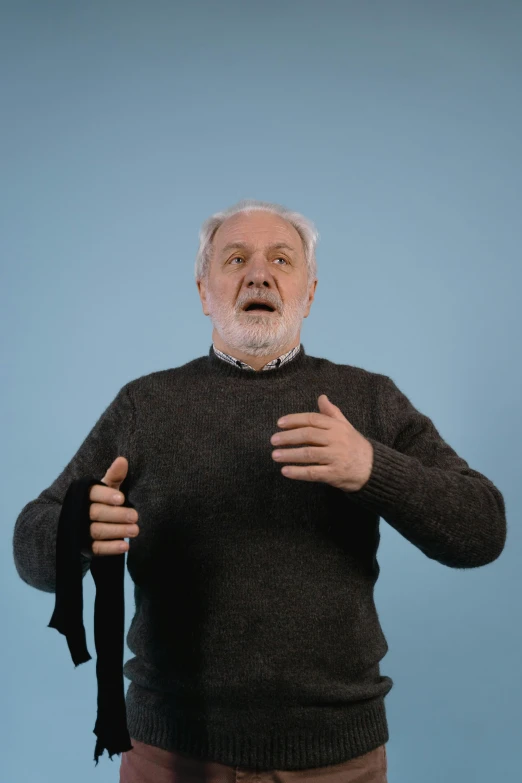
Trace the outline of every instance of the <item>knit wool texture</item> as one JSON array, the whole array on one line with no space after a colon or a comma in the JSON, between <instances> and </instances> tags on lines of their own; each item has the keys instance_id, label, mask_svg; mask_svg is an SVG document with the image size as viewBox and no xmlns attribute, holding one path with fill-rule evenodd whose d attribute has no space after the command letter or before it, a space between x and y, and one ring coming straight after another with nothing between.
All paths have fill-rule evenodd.
<instances>
[{"instance_id":1,"label":"knit wool texture","mask_svg":"<svg viewBox=\"0 0 522 783\"><path fill-rule=\"evenodd\" d=\"M417 410L389 376L307 355L303 345L295 358L268 372L251 372L222 360L214 350L179 367L153 372L124 384L56 480L23 508L14 525L14 563L23 582L51 594L55 590L57 526L62 502L72 481L88 475L103 477L116 456L126 456L130 470L120 489L139 515L140 534L131 540L126 564L134 585L135 611L126 639L133 656L125 663L127 723L131 737L151 745L232 766L266 769L300 770L343 763L389 741L384 699L394 685L391 677L381 675L380 664L388 650L374 601L381 517L429 558L451 568L468 569L492 563L504 549L507 529L503 495L489 479L473 469L445 442L429 417ZM316 411L320 394L326 394L375 450L370 480L358 491L348 493L324 483L286 478L273 458L271 439L283 414ZM84 577L92 560L82 555Z\"/></svg>"}]
</instances>

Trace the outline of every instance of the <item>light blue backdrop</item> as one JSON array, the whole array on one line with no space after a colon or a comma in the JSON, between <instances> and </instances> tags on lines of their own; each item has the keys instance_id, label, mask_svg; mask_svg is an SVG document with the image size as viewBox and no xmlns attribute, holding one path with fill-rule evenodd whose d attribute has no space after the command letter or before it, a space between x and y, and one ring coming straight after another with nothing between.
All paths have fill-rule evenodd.
<instances>
[{"instance_id":1,"label":"light blue backdrop","mask_svg":"<svg viewBox=\"0 0 522 783\"><path fill-rule=\"evenodd\" d=\"M308 353L390 375L463 458L497 484L507 502L508 542L500 560L480 569L458 572L431 561L383 521L376 603L390 649L380 668L395 681L387 700L389 783L485 783L515 779L521 768L520 488L521 388L521 147L522 4L518 2L198 2L16 2L2 3L0 54L2 78L1 265L3 463L0 663L3 682L0 770L1 783L59 783L118 780L120 757L93 762L96 703L95 659L74 670L63 635L48 627L55 597L28 587L18 578L12 558L12 532L19 510L56 478L122 384L143 374L178 365L209 352L212 322L203 315L193 275L199 225L209 214L247 196L280 202L313 218L320 232L317 296L301 335ZM89 651L95 656L92 622L94 584L89 574L83 583ZM132 581L126 573L126 629L133 613Z\"/></svg>"}]
</instances>

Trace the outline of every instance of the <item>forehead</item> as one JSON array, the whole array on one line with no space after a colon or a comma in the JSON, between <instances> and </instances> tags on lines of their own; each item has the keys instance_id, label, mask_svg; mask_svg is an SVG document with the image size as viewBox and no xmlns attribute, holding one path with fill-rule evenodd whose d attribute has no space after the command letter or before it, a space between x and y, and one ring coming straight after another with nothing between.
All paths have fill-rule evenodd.
<instances>
[{"instance_id":1,"label":"forehead","mask_svg":"<svg viewBox=\"0 0 522 783\"><path fill-rule=\"evenodd\" d=\"M298 252L304 252L300 235L292 224L277 215L261 211L248 214L237 214L225 220L217 230L213 239L214 248L217 251L234 242L245 243L255 248L262 247L278 242L287 244Z\"/></svg>"}]
</instances>

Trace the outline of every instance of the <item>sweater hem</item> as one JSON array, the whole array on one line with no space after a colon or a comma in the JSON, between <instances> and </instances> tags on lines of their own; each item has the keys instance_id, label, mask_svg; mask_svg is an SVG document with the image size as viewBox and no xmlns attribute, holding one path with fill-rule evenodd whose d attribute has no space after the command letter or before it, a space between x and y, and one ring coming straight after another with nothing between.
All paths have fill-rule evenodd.
<instances>
[{"instance_id":1,"label":"sweater hem","mask_svg":"<svg viewBox=\"0 0 522 783\"><path fill-rule=\"evenodd\" d=\"M174 707L162 694L145 689L131 681L127 694L127 725L132 739L172 752L184 754L194 759L220 763L232 767L260 770L302 770L340 764L367 753L388 742L389 734L383 695L366 704L348 705L342 709L328 707L286 710L274 707L273 711L207 709L204 715L201 709L191 715ZM287 727L280 717L283 713L288 717Z\"/></svg>"}]
</instances>

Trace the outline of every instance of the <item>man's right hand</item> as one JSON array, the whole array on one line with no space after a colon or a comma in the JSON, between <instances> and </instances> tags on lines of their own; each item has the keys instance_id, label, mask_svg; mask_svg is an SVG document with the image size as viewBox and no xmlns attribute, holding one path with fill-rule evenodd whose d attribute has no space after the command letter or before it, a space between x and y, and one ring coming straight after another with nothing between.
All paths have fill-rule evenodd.
<instances>
[{"instance_id":1,"label":"man's right hand","mask_svg":"<svg viewBox=\"0 0 522 783\"><path fill-rule=\"evenodd\" d=\"M122 456L118 456L108 469L102 480L108 486L92 485L89 496L90 502L89 516L92 521L90 528L90 535L93 540L89 549L81 551L88 557L120 554L129 549L129 544L124 541L124 537L135 537L140 532L137 524L138 516L137 510L121 506L125 501L125 496L118 489L128 474L128 460Z\"/></svg>"}]
</instances>

